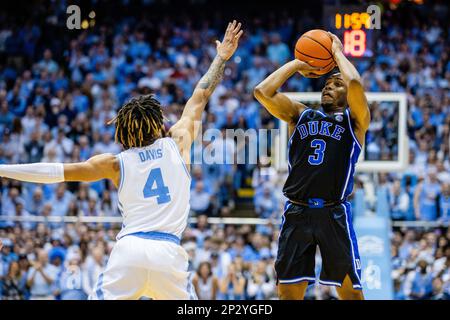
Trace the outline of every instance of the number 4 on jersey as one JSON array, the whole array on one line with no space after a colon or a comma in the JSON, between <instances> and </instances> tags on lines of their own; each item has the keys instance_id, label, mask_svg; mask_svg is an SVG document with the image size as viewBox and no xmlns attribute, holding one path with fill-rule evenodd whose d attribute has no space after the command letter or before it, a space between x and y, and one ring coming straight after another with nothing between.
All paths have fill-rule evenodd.
<instances>
[{"instance_id":1,"label":"number 4 on jersey","mask_svg":"<svg viewBox=\"0 0 450 320\"><path fill-rule=\"evenodd\" d=\"M156 196L157 204L163 204L169 202L171 199L168 187L164 183L164 182L160 168L156 168L151 170L146 182L143 192L144 198L154 197ZM152 187L156 184L155 188Z\"/></svg>"}]
</instances>

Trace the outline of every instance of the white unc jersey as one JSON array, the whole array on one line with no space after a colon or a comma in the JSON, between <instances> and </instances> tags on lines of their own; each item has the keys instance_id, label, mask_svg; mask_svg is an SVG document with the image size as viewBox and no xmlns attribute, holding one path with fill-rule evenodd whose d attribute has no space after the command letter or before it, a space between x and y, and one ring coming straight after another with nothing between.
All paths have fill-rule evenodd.
<instances>
[{"instance_id":1,"label":"white unc jersey","mask_svg":"<svg viewBox=\"0 0 450 320\"><path fill-rule=\"evenodd\" d=\"M119 239L126 235L152 231L172 234L180 238L186 226L190 207L189 203L190 197L190 176L176 144L171 137L157 139L152 145L140 148L131 148L117 155L120 162L120 183L118 193L119 209L123 217L122 229L116 238Z\"/></svg>"}]
</instances>

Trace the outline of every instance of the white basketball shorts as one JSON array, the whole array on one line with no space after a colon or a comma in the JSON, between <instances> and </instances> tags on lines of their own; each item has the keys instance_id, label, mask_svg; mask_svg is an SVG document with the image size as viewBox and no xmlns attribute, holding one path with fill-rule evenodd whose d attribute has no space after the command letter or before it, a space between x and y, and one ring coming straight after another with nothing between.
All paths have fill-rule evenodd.
<instances>
[{"instance_id":1,"label":"white basketball shorts","mask_svg":"<svg viewBox=\"0 0 450 320\"><path fill-rule=\"evenodd\" d=\"M134 300L144 297L166 300L181 300L197 299L194 288L191 283L190 274L188 270L188 256L185 250L179 244L178 237L166 233L154 232L140 233L125 236L118 240L114 246L104 272L100 274L93 292L88 298L92 300Z\"/></svg>"}]
</instances>

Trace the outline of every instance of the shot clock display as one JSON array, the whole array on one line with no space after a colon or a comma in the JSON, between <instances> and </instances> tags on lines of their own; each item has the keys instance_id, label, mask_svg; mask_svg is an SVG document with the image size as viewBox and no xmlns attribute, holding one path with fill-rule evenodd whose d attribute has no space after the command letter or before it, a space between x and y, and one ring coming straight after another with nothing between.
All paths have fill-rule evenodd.
<instances>
[{"instance_id":1,"label":"shot clock display","mask_svg":"<svg viewBox=\"0 0 450 320\"><path fill-rule=\"evenodd\" d=\"M373 49L375 32L378 31L371 28L371 15L366 11L368 7L358 6L342 6L338 7L330 6L325 6L324 11L323 21L326 28L337 35L342 41L344 48L344 54L350 57L357 58L370 58L373 54Z\"/></svg>"}]
</instances>

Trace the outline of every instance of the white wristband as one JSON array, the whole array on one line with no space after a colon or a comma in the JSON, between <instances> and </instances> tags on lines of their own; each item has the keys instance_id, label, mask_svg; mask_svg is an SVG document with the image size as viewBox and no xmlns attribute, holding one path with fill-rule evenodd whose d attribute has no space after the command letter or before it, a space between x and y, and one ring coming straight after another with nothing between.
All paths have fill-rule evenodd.
<instances>
[{"instance_id":1,"label":"white wristband","mask_svg":"<svg viewBox=\"0 0 450 320\"><path fill-rule=\"evenodd\" d=\"M38 183L58 183L64 181L64 167L62 163L34 163L30 164L1 165L0 166L0 176L12 179L23 181Z\"/></svg>"}]
</instances>

